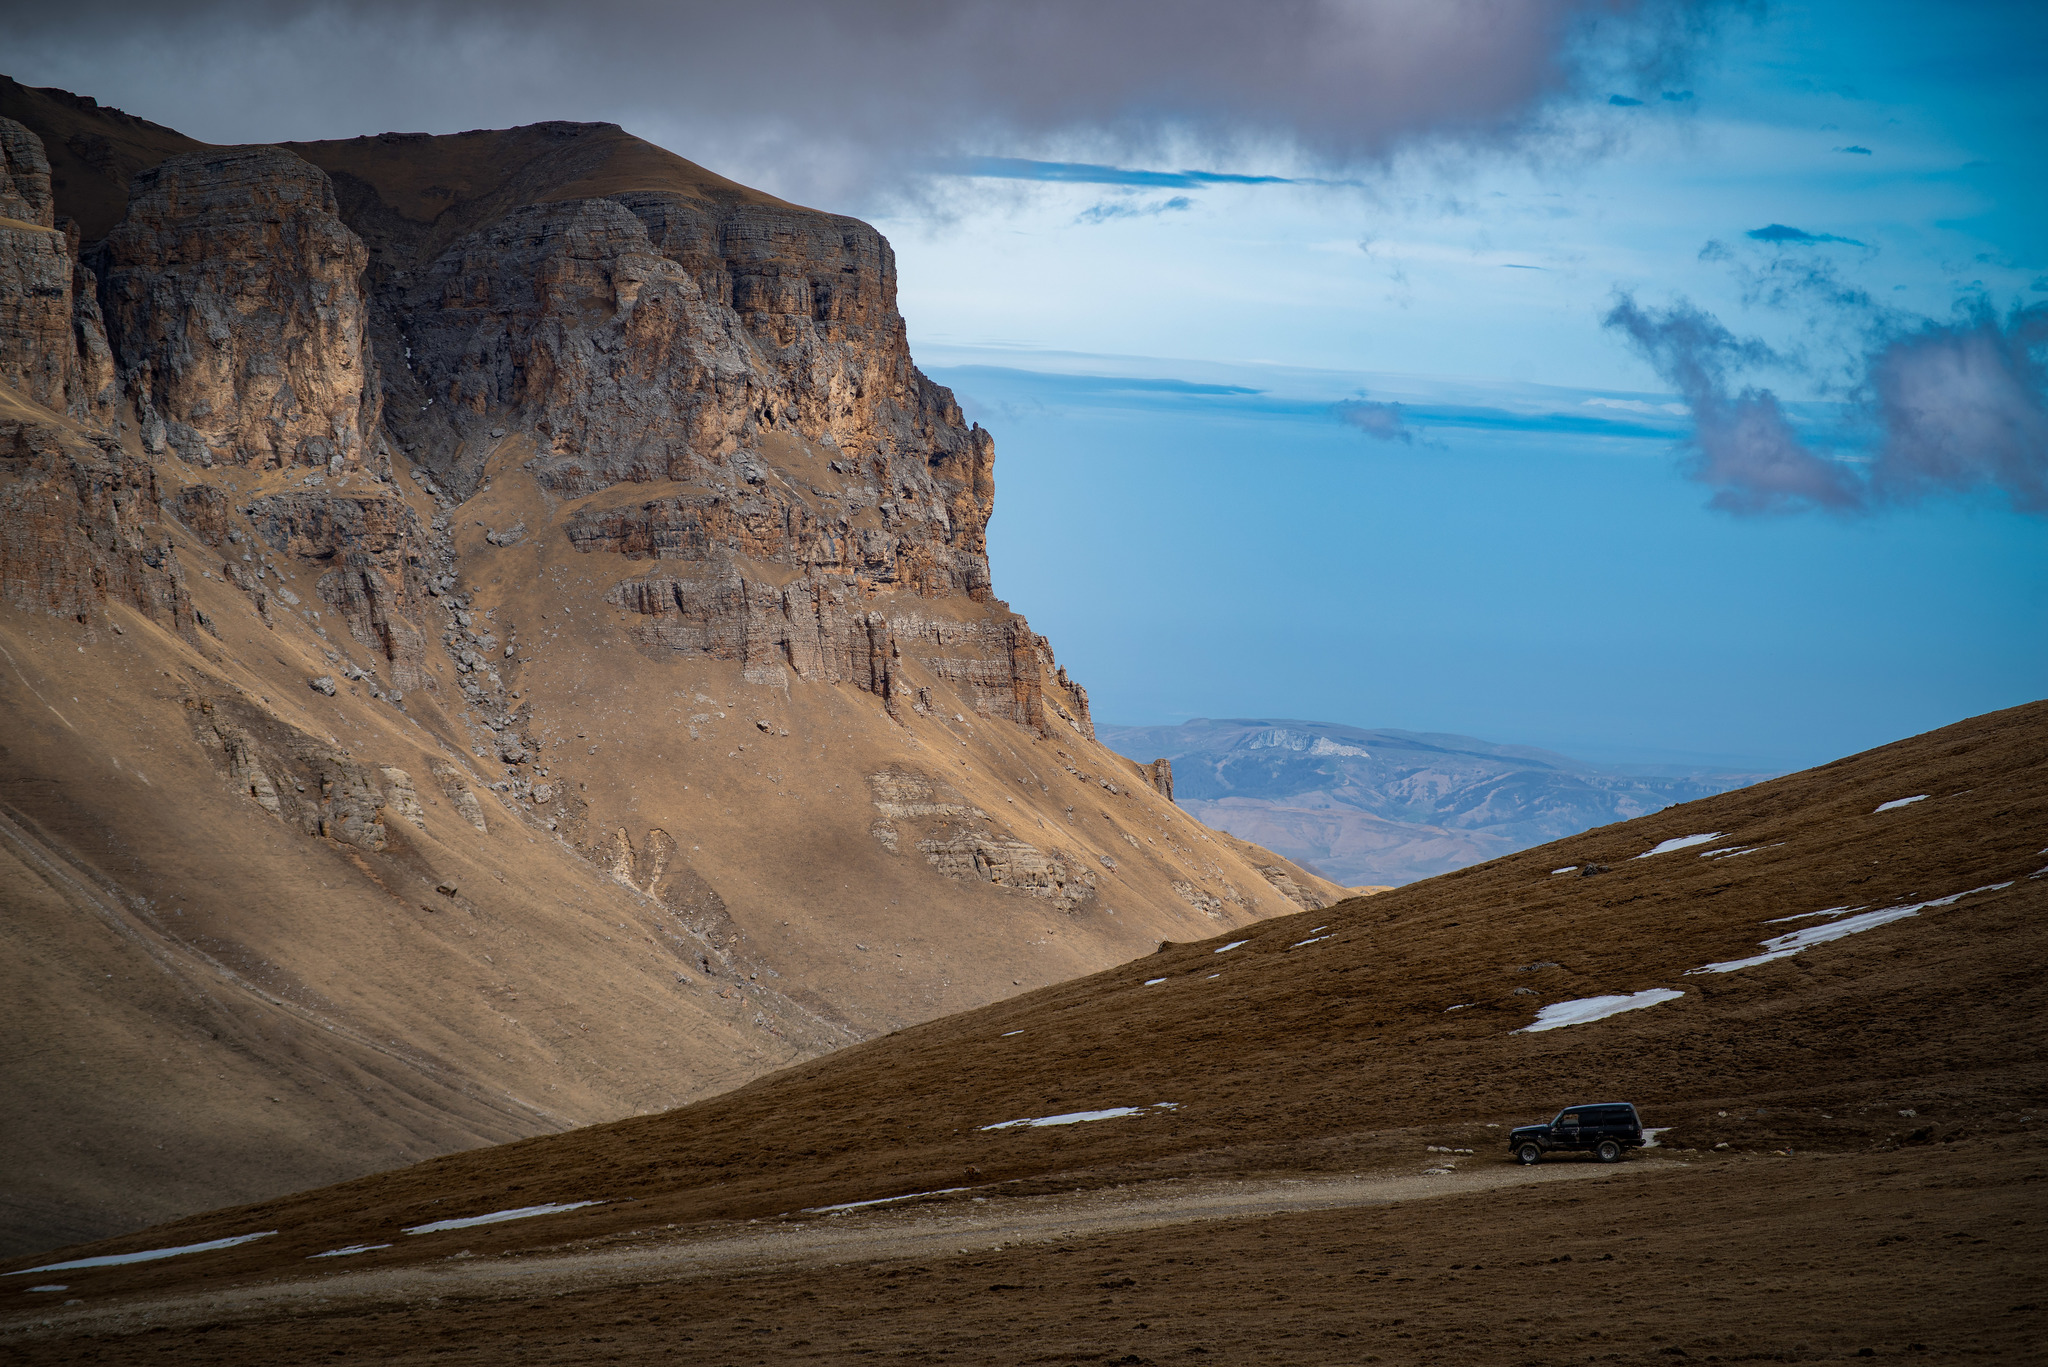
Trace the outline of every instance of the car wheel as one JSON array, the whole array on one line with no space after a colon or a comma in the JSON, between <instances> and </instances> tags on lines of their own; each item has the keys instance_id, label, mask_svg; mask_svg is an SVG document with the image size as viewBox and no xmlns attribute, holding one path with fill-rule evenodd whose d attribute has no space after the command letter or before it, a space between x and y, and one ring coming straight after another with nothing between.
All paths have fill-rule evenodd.
<instances>
[{"instance_id":1,"label":"car wheel","mask_svg":"<svg viewBox=\"0 0 2048 1367\"><path fill-rule=\"evenodd\" d=\"M1532 1142L1520 1145L1515 1152L1515 1156L1518 1162L1523 1165L1532 1165L1538 1162L1542 1155L1542 1149L1536 1144Z\"/></svg>"},{"instance_id":2,"label":"car wheel","mask_svg":"<svg viewBox=\"0 0 2048 1367\"><path fill-rule=\"evenodd\" d=\"M1595 1154L1598 1160L1603 1163L1615 1163L1620 1161L1623 1156L1624 1150L1618 1142L1610 1139L1601 1141L1595 1149Z\"/></svg>"}]
</instances>

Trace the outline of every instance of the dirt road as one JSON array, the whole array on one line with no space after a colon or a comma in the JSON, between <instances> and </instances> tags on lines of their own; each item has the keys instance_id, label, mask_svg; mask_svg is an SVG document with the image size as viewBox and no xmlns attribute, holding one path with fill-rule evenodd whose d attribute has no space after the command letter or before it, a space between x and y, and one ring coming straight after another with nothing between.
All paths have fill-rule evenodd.
<instances>
[{"instance_id":1,"label":"dirt road","mask_svg":"<svg viewBox=\"0 0 2048 1367\"><path fill-rule=\"evenodd\" d=\"M1459 1170L1403 1176L1177 1182L1026 1197L976 1197L971 1190L849 1209L795 1212L768 1220L634 1231L584 1246L474 1259L463 1251L437 1264L355 1270L331 1262L297 1277L213 1291L128 1298L106 1305L57 1304L45 1318L0 1333L17 1342L90 1333L120 1334L171 1327L265 1319L313 1308L331 1312L355 1305L435 1305L444 1300L568 1294L591 1287L911 1260L925 1261L1215 1221L1240 1221L1285 1214L1476 1198L1508 1188L1554 1183L1617 1182L1684 1168L1675 1159L1642 1157L1615 1167L1565 1159L1525 1169L1488 1154ZM533 1223L536 1242L545 1237L545 1217Z\"/></svg>"},{"instance_id":2,"label":"dirt road","mask_svg":"<svg viewBox=\"0 0 2048 1367\"><path fill-rule=\"evenodd\" d=\"M2034 1361L2047 1328L2048 1283L2023 1250L2039 1244L2048 1136L2023 1135L1868 1154L1641 1159L1616 1168L1562 1162L1524 1171L1479 1154L1454 1175L1180 1181L975 1202L971 1191L905 1207L618 1231L589 1242L551 1245L542 1219L499 1255L452 1256L308 1275L286 1265L214 1291L198 1261L178 1286L113 1293L99 1305L48 1305L0 1330L0 1354L22 1364L378 1363L378 1367L581 1367L587 1363L850 1364L882 1360L937 1364L1263 1362L1339 1367L1362 1363L1473 1367L1594 1360L1651 1367L1680 1353L1696 1361Z\"/></svg>"}]
</instances>

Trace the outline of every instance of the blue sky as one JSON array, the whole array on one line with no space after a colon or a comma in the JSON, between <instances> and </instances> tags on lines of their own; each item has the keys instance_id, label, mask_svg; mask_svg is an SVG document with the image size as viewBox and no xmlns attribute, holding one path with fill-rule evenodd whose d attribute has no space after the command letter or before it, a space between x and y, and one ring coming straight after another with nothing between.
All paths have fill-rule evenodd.
<instances>
[{"instance_id":1,"label":"blue sky","mask_svg":"<svg viewBox=\"0 0 2048 1367\"><path fill-rule=\"evenodd\" d=\"M1783 767L1821 760L2040 693L2040 621L2044 611L2040 521L1955 503L1875 517L1732 518L1702 509L1699 488L1674 474L1666 451L1683 423L1581 417L1585 392L1502 385L1492 404L1404 399L1417 441L1374 441L1328 418L1329 400L1347 376L1185 366L1219 391L1228 377L1268 382L1259 394L1186 392L972 362L931 366L999 436L993 555L998 587L1052 639L1106 721L1271 714L1464 733L1553 747L1586 758ZM1117 357L1029 357L1105 371Z\"/></svg>"},{"instance_id":2,"label":"blue sky","mask_svg":"<svg viewBox=\"0 0 2048 1367\"><path fill-rule=\"evenodd\" d=\"M1733 24L1673 94L1643 88L1563 109L1557 142L1533 151L1418 147L1344 184L1221 183L1153 173L1120 179L1098 163L960 165L940 210L889 216L915 355L998 437L997 584L1054 642L1105 720L1135 723L1208 715L1282 715L1468 733L1598 756L1804 765L2048 693L2048 525L1991 484L1852 511L1721 512L1673 449L1693 428L1686 398L1603 320L1622 291L1655 308L1683 300L1778 353L1738 379L1774 390L1803 440L1852 474L1881 437L1865 402L1871 349L1978 298L1999 313L2048 300L2048 102L2032 63L2048 48L2043 15L2016 7L1774 6L1762 22ZM1332 406L1351 399L1400 404L1392 440L1339 422ZM1258 163L1215 169L1299 179L1303 165Z\"/></svg>"},{"instance_id":3,"label":"blue sky","mask_svg":"<svg viewBox=\"0 0 2048 1367\"><path fill-rule=\"evenodd\" d=\"M1810 764L2048 692L2048 4L1650 0L759 0L743 7L686 0L312 0L287 6L114 0L10 13L8 75L79 91L217 143L603 118L748 184L877 222L894 241L913 354L997 435L996 582L1118 723L1254 714L1462 732L1604 758Z\"/></svg>"}]
</instances>

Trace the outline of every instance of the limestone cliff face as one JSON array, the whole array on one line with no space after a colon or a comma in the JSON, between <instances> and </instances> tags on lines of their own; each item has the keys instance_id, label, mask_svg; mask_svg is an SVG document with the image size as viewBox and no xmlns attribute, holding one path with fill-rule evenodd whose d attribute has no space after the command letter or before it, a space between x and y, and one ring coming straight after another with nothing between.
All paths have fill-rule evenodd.
<instances>
[{"instance_id":1,"label":"limestone cliff face","mask_svg":"<svg viewBox=\"0 0 2048 1367\"><path fill-rule=\"evenodd\" d=\"M11 119L0 118L0 216L47 228L54 228L55 216L50 164L41 140L26 127Z\"/></svg>"},{"instance_id":2,"label":"limestone cliff face","mask_svg":"<svg viewBox=\"0 0 2048 1367\"><path fill-rule=\"evenodd\" d=\"M75 235L59 227L48 160L39 137L17 122L0 116L0 540L0 597L20 608L85 619L112 601L127 603L189 637L196 618L159 509L160 492L154 469L106 434L52 420L54 414L103 424L111 415L114 395L112 359L102 330L92 274L77 264Z\"/></svg>"},{"instance_id":3,"label":"limestone cliff face","mask_svg":"<svg viewBox=\"0 0 2048 1367\"><path fill-rule=\"evenodd\" d=\"M78 263L76 234L57 221L49 165L40 139L20 123L0 116L0 380L25 393L38 404L75 416L103 420L110 414L114 398L114 371L101 320L93 275Z\"/></svg>"},{"instance_id":4,"label":"limestone cliff face","mask_svg":"<svg viewBox=\"0 0 2048 1367\"><path fill-rule=\"evenodd\" d=\"M426 665L429 576L434 560L430 539L417 514L400 498L375 494L345 494L322 491L270 495L250 503L246 513L257 536L275 552L334 568L323 570L317 582L318 597L339 615L353 640L374 650L389 667L391 684L402 692L435 685Z\"/></svg>"},{"instance_id":5,"label":"limestone cliff face","mask_svg":"<svg viewBox=\"0 0 2048 1367\"><path fill-rule=\"evenodd\" d=\"M657 571L617 587L611 601L646 618L638 634L650 646L737 660L762 675L857 684L899 710L915 696L898 663L907 649L973 698L977 713L1092 736L1085 693L1059 670L1045 641L992 600L985 539L993 504L993 440L911 364L890 245L866 223L774 202L680 189L617 188L602 196L548 198L502 212L435 251L435 236L383 196L400 178L352 160L348 213L372 238L374 329L385 347L386 425L399 446L454 496L471 495L508 439L532 442L525 469L555 496L571 500L623 486L660 485L649 497L578 508L561 532L585 554L666 561ZM611 125L547 125L552 150L619 138ZM339 157L332 144L311 144L305 155ZM950 599L969 612L927 612Z\"/></svg>"},{"instance_id":6,"label":"limestone cliff face","mask_svg":"<svg viewBox=\"0 0 2048 1367\"><path fill-rule=\"evenodd\" d=\"M561 493L587 493L619 482L714 477L761 432L787 430L838 447L850 462L917 456L930 475L904 468L920 494L958 516L947 542L972 556L989 510L990 442L965 426L949 395L914 371L895 304L894 254L877 232L861 222L792 208L696 205L675 194L630 193L523 207L463 238L416 275L394 276L381 300L398 320L407 375L393 375L393 428L459 486L487 431L507 411L543 437L536 473Z\"/></svg>"},{"instance_id":7,"label":"limestone cliff face","mask_svg":"<svg viewBox=\"0 0 2048 1367\"><path fill-rule=\"evenodd\" d=\"M150 451L170 450L199 466L321 466L334 476L376 461L368 437L376 429L379 403L359 282L367 259L362 243L339 217L327 175L287 151L258 147L183 154L135 177L128 214L95 252L112 350L140 418L143 442Z\"/></svg>"},{"instance_id":8,"label":"limestone cliff face","mask_svg":"<svg viewBox=\"0 0 2048 1367\"><path fill-rule=\"evenodd\" d=\"M54 423L11 416L0 406L0 598L18 608L86 621L102 614L109 602L129 605L189 640L198 621L161 507L161 492L154 468L108 439L89 440Z\"/></svg>"},{"instance_id":9,"label":"limestone cliff face","mask_svg":"<svg viewBox=\"0 0 2048 1367\"><path fill-rule=\"evenodd\" d=\"M910 363L890 246L865 223L772 200L601 124L212 150L84 99L0 83L0 211L0 829L0 899L47 917L0 926L0 988L70 1031L79 994L177 978L177 1002L134 991L86 1025L114 1041L14 1048L0 1083L34 1115L36 1190L74 1237L166 1215L166 1200L237 1201L476 1143L679 1104L841 1044L1246 923L1332 891L1307 872L1243 853L1172 807L1165 773L1130 765L1095 743L1086 694L989 582L993 441ZM111 1063L81 1090L71 1058L163 1058L154 1041L181 1018L191 1076ZM64 1140L80 1126L121 1137L97 1169ZM154 967L99 959L110 922ZM85 900L59 915L42 891L61 885ZM20 851L80 877L22 873ZM189 1113L200 1143L160 1131ZM248 1103L296 1088L309 1106ZM66 211L100 235L81 248Z\"/></svg>"}]
</instances>

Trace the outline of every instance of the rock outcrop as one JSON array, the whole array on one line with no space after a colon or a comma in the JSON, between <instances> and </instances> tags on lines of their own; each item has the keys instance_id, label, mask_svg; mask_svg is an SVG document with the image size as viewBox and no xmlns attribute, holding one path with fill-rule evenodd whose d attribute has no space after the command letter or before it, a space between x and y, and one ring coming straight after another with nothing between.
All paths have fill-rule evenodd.
<instances>
[{"instance_id":1,"label":"rock outcrop","mask_svg":"<svg viewBox=\"0 0 2048 1367\"><path fill-rule=\"evenodd\" d=\"M160 515L160 491L154 467L124 451L112 438L86 439L52 422L0 416L0 597L17 608L85 621L113 601L127 604L189 640L198 619L169 528Z\"/></svg>"},{"instance_id":2,"label":"rock outcrop","mask_svg":"<svg viewBox=\"0 0 2048 1367\"><path fill-rule=\"evenodd\" d=\"M336 475L376 460L369 439L376 429L380 396L369 351L360 279L368 259L362 243L340 219L331 185L322 171L281 148L254 147L184 154L136 176L127 215L96 251L109 342L139 416L144 444L153 453L167 448L193 464L257 467L316 466Z\"/></svg>"},{"instance_id":3,"label":"rock outcrop","mask_svg":"<svg viewBox=\"0 0 2048 1367\"><path fill-rule=\"evenodd\" d=\"M844 1044L1287 909L1321 881L1206 831L1172 806L1165 764L1136 768L1097 745L1086 692L990 583L993 441L910 362L890 245L868 224L779 202L600 124L211 149L85 99L1 81L0 284L0 827L0 889L11 907L0 983L52 1030L0 1075L11 1098L32 1097L39 1231L104 1232L181 1200L237 1201L451 1149L675 1105ZM101 1161L67 1144L79 1128L116 1137ZM73 1058L98 1059L100 1088L80 1091ZM161 1133L188 1114L202 1144Z\"/></svg>"},{"instance_id":4,"label":"rock outcrop","mask_svg":"<svg viewBox=\"0 0 2048 1367\"><path fill-rule=\"evenodd\" d=\"M1140 773L1153 788L1169 801L1174 800L1174 781L1171 759L1160 758L1149 762L1133 761Z\"/></svg>"},{"instance_id":5,"label":"rock outcrop","mask_svg":"<svg viewBox=\"0 0 2048 1367\"><path fill-rule=\"evenodd\" d=\"M387 848L386 810L423 828L426 824L408 771L388 765L377 770L280 722L275 717L239 698L194 693L184 699L195 738L211 755L231 786L271 815L300 828L305 833L371 852Z\"/></svg>"},{"instance_id":6,"label":"rock outcrop","mask_svg":"<svg viewBox=\"0 0 2048 1367\"><path fill-rule=\"evenodd\" d=\"M94 276L78 262L76 231L56 214L49 163L39 138L23 125L0 116L0 380L43 406L72 416L103 421L110 417L114 398L114 368L101 321Z\"/></svg>"},{"instance_id":7,"label":"rock outcrop","mask_svg":"<svg viewBox=\"0 0 2048 1367\"><path fill-rule=\"evenodd\" d=\"M55 228L55 213L49 160L40 138L16 120L0 117L0 218L7 218L50 229Z\"/></svg>"},{"instance_id":8,"label":"rock outcrop","mask_svg":"<svg viewBox=\"0 0 2048 1367\"><path fill-rule=\"evenodd\" d=\"M389 664L391 685L402 693L434 684L426 668L427 635L424 626L433 554L428 535L415 511L398 497L297 492L257 499L247 511L258 536L276 552L332 567L318 578L318 597L338 613L354 640L373 649Z\"/></svg>"}]
</instances>

